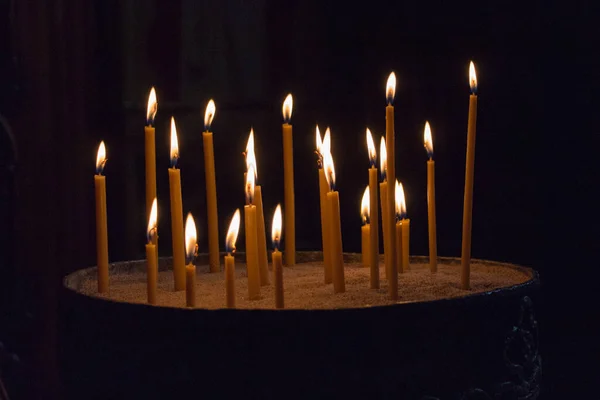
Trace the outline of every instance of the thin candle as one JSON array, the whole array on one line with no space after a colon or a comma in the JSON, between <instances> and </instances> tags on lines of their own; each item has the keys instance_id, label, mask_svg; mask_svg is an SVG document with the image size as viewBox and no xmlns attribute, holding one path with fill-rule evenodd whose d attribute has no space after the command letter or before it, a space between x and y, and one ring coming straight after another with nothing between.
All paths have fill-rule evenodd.
<instances>
[{"instance_id":1,"label":"thin candle","mask_svg":"<svg viewBox=\"0 0 600 400\"><path fill-rule=\"evenodd\" d=\"M431 130L429 122L426 122L424 130L424 146L427 152L428 157L427 166L427 193L428 211L429 257L430 271L433 273L437 272L437 246L436 223L435 178L435 162L433 159L433 144Z\"/></svg>"},{"instance_id":2,"label":"thin candle","mask_svg":"<svg viewBox=\"0 0 600 400\"><path fill-rule=\"evenodd\" d=\"M171 166L168 171L169 175L170 193L170 208L171 214L172 236L173 267L174 281L174 287L175 291L180 291L186 288L184 234L182 204L181 181L180 171L177 167L177 162L179 158L179 151L177 133L174 117L171 117L171 128L170 143L171 141L170 154Z\"/></svg>"},{"instance_id":3,"label":"thin candle","mask_svg":"<svg viewBox=\"0 0 600 400\"><path fill-rule=\"evenodd\" d=\"M327 199L330 216L329 224L330 230L331 256L332 264L332 272L334 293L341 293L345 292L345 279L344 274L343 251L340 214L339 194L335 189L335 172L333 160L330 152L324 155L323 162L329 188L327 195Z\"/></svg>"},{"instance_id":4,"label":"thin candle","mask_svg":"<svg viewBox=\"0 0 600 400\"><path fill-rule=\"evenodd\" d=\"M195 307L196 303L195 289L196 283L196 268L193 262L197 252L197 241L196 239L197 235L195 223L191 213L188 213L185 226L185 235L186 247L185 251L186 259L186 306L191 308Z\"/></svg>"},{"instance_id":5,"label":"thin candle","mask_svg":"<svg viewBox=\"0 0 600 400\"><path fill-rule=\"evenodd\" d=\"M283 272L282 265L282 255L278 248L281 240L282 224L282 219L281 206L277 205L273 218L272 225L272 238L273 248L272 257L274 281L275 293L275 308L280 309L284 308Z\"/></svg>"},{"instance_id":6,"label":"thin candle","mask_svg":"<svg viewBox=\"0 0 600 400\"><path fill-rule=\"evenodd\" d=\"M319 179L320 201L321 231L322 239L324 270L324 280L325 284L332 283L332 274L330 248L330 239L328 223L329 219L329 213L327 205L327 199L328 187L327 180L323 166L323 153L329 153L330 145L330 132L328 127L326 131L325 137L322 142L318 125L316 128L316 151L318 158L317 164Z\"/></svg>"},{"instance_id":7,"label":"thin candle","mask_svg":"<svg viewBox=\"0 0 600 400\"><path fill-rule=\"evenodd\" d=\"M404 272L402 267L404 250L403 248L402 235L402 193L401 195L402 188L397 179L394 186L395 194L395 215L396 219L395 228L395 265L398 272L400 273Z\"/></svg>"},{"instance_id":8,"label":"thin candle","mask_svg":"<svg viewBox=\"0 0 600 400\"><path fill-rule=\"evenodd\" d=\"M387 280L390 281L390 264L395 261L389 259L390 253L388 250L392 244L388 243L390 238L388 230L389 226L387 200L387 190L388 186L387 179L387 155L385 138L381 136L380 145L380 173L382 182L380 184L380 201L382 213L382 225L383 237L384 253L385 275Z\"/></svg>"},{"instance_id":9,"label":"thin candle","mask_svg":"<svg viewBox=\"0 0 600 400\"><path fill-rule=\"evenodd\" d=\"M156 197L153 201L149 218L147 232L146 256L147 262L147 300L149 304L155 305L157 300L157 285L158 265L158 261L156 249L154 242L156 241L157 233L157 221L158 217L157 212L157 200Z\"/></svg>"},{"instance_id":10,"label":"thin candle","mask_svg":"<svg viewBox=\"0 0 600 400\"><path fill-rule=\"evenodd\" d=\"M386 87L386 98L387 102L386 111L386 127L387 173L387 179L391 186L394 184L396 178L395 163L395 127L393 102L395 97L396 83L396 77L394 71L389 75ZM389 293L392 300L398 299L398 277L395 262L394 264L395 254L394 244L395 242L395 230L393 229L395 222L395 192L393 186L388 188L387 216L389 228L389 259L391 263L389 269ZM388 252L388 248L384 251Z\"/></svg>"},{"instance_id":11,"label":"thin candle","mask_svg":"<svg viewBox=\"0 0 600 400\"><path fill-rule=\"evenodd\" d=\"M213 134L210 129L216 112L215 102L211 99L208 103L205 111L203 141L206 187L207 214L208 226L208 238L209 262L210 272L218 272L220 269L219 256L218 223L217 198L216 183L216 177L214 155Z\"/></svg>"},{"instance_id":12,"label":"thin candle","mask_svg":"<svg viewBox=\"0 0 600 400\"><path fill-rule=\"evenodd\" d=\"M104 293L108 291L109 285L108 258L107 216L106 199L106 178L102 175L106 160L106 149L103 140L99 146L97 154L96 165L96 174L94 177L95 188L96 232L97 258L98 290L99 293Z\"/></svg>"},{"instance_id":13,"label":"thin candle","mask_svg":"<svg viewBox=\"0 0 600 400\"><path fill-rule=\"evenodd\" d=\"M290 267L295 265L295 253L296 249L295 238L295 210L294 187L293 152L293 145L292 126L290 123L293 106L293 99L291 94L288 94L283 104L282 110L284 122L282 127L283 135L284 178L284 193L286 228L285 237L285 264Z\"/></svg>"},{"instance_id":14,"label":"thin candle","mask_svg":"<svg viewBox=\"0 0 600 400\"><path fill-rule=\"evenodd\" d=\"M256 207L254 204L254 179L255 177L254 168L251 164L247 172L247 177L245 193L246 193L246 201L247 205L244 207L245 219L246 253L246 259L248 282L248 296L249 300L260 299L260 273L258 264L257 245L257 227Z\"/></svg>"},{"instance_id":15,"label":"thin candle","mask_svg":"<svg viewBox=\"0 0 600 400\"><path fill-rule=\"evenodd\" d=\"M363 266L369 268L370 266L370 234L371 230L370 217L370 201L369 186L367 186L364 192L361 203L361 219L362 223L361 230L361 240L362 260Z\"/></svg>"},{"instance_id":16,"label":"thin candle","mask_svg":"<svg viewBox=\"0 0 600 400\"><path fill-rule=\"evenodd\" d=\"M380 287L379 276L379 234L378 195L378 174L376 165L377 159L377 155L375 146L371 132L367 127L366 132L367 145L370 165L369 172L369 197L370 225L370 236L369 240L370 246L369 254L370 258L369 264L370 268L370 289L377 289Z\"/></svg>"},{"instance_id":17,"label":"thin candle","mask_svg":"<svg viewBox=\"0 0 600 400\"><path fill-rule=\"evenodd\" d=\"M235 308L235 264L234 255L236 248L236 244L240 223L240 212L237 208L230 223L226 238L226 246L225 244L226 254L224 258L225 262L225 271L226 303L226 308Z\"/></svg>"},{"instance_id":18,"label":"thin candle","mask_svg":"<svg viewBox=\"0 0 600 400\"><path fill-rule=\"evenodd\" d=\"M409 258L410 254L410 220L407 216L406 200L405 196L405 192L402 183L397 183L400 208L400 216L399 216L402 227L402 271L406 272L410 270Z\"/></svg>"},{"instance_id":19,"label":"thin candle","mask_svg":"<svg viewBox=\"0 0 600 400\"><path fill-rule=\"evenodd\" d=\"M148 99L146 119L146 125L144 129L145 145L145 175L146 185L145 189L146 193L146 216L148 219L151 209L153 200L157 197L156 182L156 161L155 138L155 130L154 123L158 105L155 88L152 86ZM153 243L157 246L157 242Z\"/></svg>"}]
</instances>

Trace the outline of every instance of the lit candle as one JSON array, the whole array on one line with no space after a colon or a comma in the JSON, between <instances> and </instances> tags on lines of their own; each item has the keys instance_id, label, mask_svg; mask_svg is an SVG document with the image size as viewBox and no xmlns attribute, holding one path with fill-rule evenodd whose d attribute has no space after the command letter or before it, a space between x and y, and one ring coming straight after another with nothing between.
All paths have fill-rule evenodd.
<instances>
[{"instance_id":1,"label":"lit candle","mask_svg":"<svg viewBox=\"0 0 600 400\"><path fill-rule=\"evenodd\" d=\"M267 252L266 237L266 233L264 219L262 192L261 186L255 184L254 189L254 204L256 205L257 221L257 240L258 262L260 274L260 281L262 286L269 284L269 278ZM246 149L246 164L248 169L252 166L255 173L255 180L257 180L257 167L254 142L254 136L253 129L251 129Z\"/></svg>"},{"instance_id":2,"label":"lit candle","mask_svg":"<svg viewBox=\"0 0 600 400\"><path fill-rule=\"evenodd\" d=\"M369 211L370 205L369 200L370 202L369 186L367 186L364 192L361 203L361 218L362 222L361 231L361 239L362 261L364 267L370 267L370 236L371 228L369 219L370 215Z\"/></svg>"},{"instance_id":3,"label":"lit candle","mask_svg":"<svg viewBox=\"0 0 600 400\"><path fill-rule=\"evenodd\" d=\"M231 220L227 234L226 239L225 272L226 300L226 308L235 308L235 266L234 253L236 249L236 244L240 223L240 212L237 208Z\"/></svg>"},{"instance_id":4,"label":"lit candle","mask_svg":"<svg viewBox=\"0 0 600 400\"><path fill-rule=\"evenodd\" d=\"M340 213L339 193L334 190L335 186L335 172L333 160L330 151L324 157L323 162L329 188L327 195L327 200L330 216L329 224L330 230L331 258L332 264L332 272L334 293L340 293L345 292L345 286L342 239Z\"/></svg>"},{"instance_id":5,"label":"lit candle","mask_svg":"<svg viewBox=\"0 0 600 400\"><path fill-rule=\"evenodd\" d=\"M429 253L430 272L434 273L437 272L437 247L436 224L435 190L435 162L433 159L433 144L430 125L429 122L426 122L424 132L424 145L428 155L427 168L427 190L428 212Z\"/></svg>"},{"instance_id":6,"label":"lit candle","mask_svg":"<svg viewBox=\"0 0 600 400\"><path fill-rule=\"evenodd\" d=\"M395 140L394 117L394 108L392 104L395 96L396 82L396 77L393 71L389 76L386 87L386 97L387 101L386 116L387 174L387 181L390 182L390 186L394 184L396 178L395 169ZM394 254L395 232L394 228L395 222L395 193L394 188L388 186L388 193L387 212L389 239L389 249L385 249L386 253L390 252L389 259L390 262L388 280L389 278L389 292L392 300L398 299L398 277L395 263L394 262L395 258Z\"/></svg>"},{"instance_id":7,"label":"lit candle","mask_svg":"<svg viewBox=\"0 0 600 400\"><path fill-rule=\"evenodd\" d=\"M389 242L390 238L389 231L389 221L387 217L388 213L387 200L387 191L388 187L387 178L387 155L385 138L381 136L380 147L380 172L382 181L380 184L380 200L382 215L382 229L383 233L384 255L385 273L387 281L390 281L390 265L395 261L390 259L390 251L388 251L391 245Z\"/></svg>"},{"instance_id":8,"label":"lit candle","mask_svg":"<svg viewBox=\"0 0 600 400\"><path fill-rule=\"evenodd\" d=\"M157 236L157 199L155 198L152 204L149 219L147 231L146 257L147 261L147 300L149 304L156 304L157 287L158 262L156 248L154 243Z\"/></svg>"},{"instance_id":9,"label":"lit candle","mask_svg":"<svg viewBox=\"0 0 600 400\"><path fill-rule=\"evenodd\" d=\"M257 235L256 206L253 204L254 200L254 177L255 179L254 167L251 165L247 172L247 177L245 193L246 193L246 201L247 205L244 207L245 217L246 254L246 259L248 282L248 296L249 300L254 300L260 298L260 273L258 264L257 245Z\"/></svg>"},{"instance_id":10,"label":"lit candle","mask_svg":"<svg viewBox=\"0 0 600 400\"><path fill-rule=\"evenodd\" d=\"M401 189L397 179L396 178L394 189L395 187L395 214L396 218L395 229L395 262L396 270L400 273L404 272L402 268L403 253L402 232L402 223L401 218L402 214L401 197Z\"/></svg>"},{"instance_id":11,"label":"lit candle","mask_svg":"<svg viewBox=\"0 0 600 400\"><path fill-rule=\"evenodd\" d=\"M220 271L219 254L218 227L217 197L213 139L213 134L210 130L211 124L216 112L216 107L214 102L211 98L206 108L204 122L205 131L203 133L203 144L205 169L206 191L208 229L208 238L209 262L210 272L216 272Z\"/></svg>"},{"instance_id":12,"label":"lit candle","mask_svg":"<svg viewBox=\"0 0 600 400\"><path fill-rule=\"evenodd\" d=\"M109 284L108 261L108 248L107 225L106 194L106 180L102 173L107 159L105 146L103 140L99 146L97 154L96 167L96 175L94 176L95 186L96 222L97 265L98 281L98 293L104 293L108 291Z\"/></svg>"},{"instance_id":13,"label":"lit candle","mask_svg":"<svg viewBox=\"0 0 600 400\"><path fill-rule=\"evenodd\" d=\"M317 163L319 178L320 200L321 231L322 237L323 256L324 266L324 280L325 284L332 283L332 274L330 250L330 241L329 228L327 224L329 220L329 214L327 204L327 199L328 187L327 180L323 166L323 154L328 153L330 146L330 137L329 128L327 128L324 140L322 141L318 125L316 128L316 150L318 157Z\"/></svg>"},{"instance_id":14,"label":"lit candle","mask_svg":"<svg viewBox=\"0 0 600 400\"><path fill-rule=\"evenodd\" d=\"M293 154L293 144L292 127L290 123L293 105L292 95L288 94L283 104L282 108L284 123L282 128L283 132L284 179L284 192L286 228L285 236L285 262L288 267L295 265L295 210L294 187Z\"/></svg>"},{"instance_id":15,"label":"lit candle","mask_svg":"<svg viewBox=\"0 0 600 400\"><path fill-rule=\"evenodd\" d=\"M469 77L471 93L470 97L469 106L466 159L465 176L464 207L463 212L462 246L461 269L461 286L464 291L470 289L470 270L472 222L473 186L474 168L475 148L476 130L477 108L477 81L475 69L473 62L470 62Z\"/></svg>"},{"instance_id":16,"label":"lit candle","mask_svg":"<svg viewBox=\"0 0 600 400\"><path fill-rule=\"evenodd\" d=\"M410 268L409 260L410 248L410 219L407 218L406 205L405 194L402 183L397 183L397 187L399 202L399 210L400 214L399 216L402 228L402 234L401 232L402 240L401 244L402 252L402 271L407 272Z\"/></svg>"},{"instance_id":17,"label":"lit candle","mask_svg":"<svg viewBox=\"0 0 600 400\"><path fill-rule=\"evenodd\" d=\"M170 193L170 205L172 232L172 240L174 287L175 291L185 290L185 261L184 234L182 208L181 180L180 171L176 166L179 158L179 152L177 134L174 117L172 117L171 122L170 143L171 141L170 154L171 166L168 171L169 175Z\"/></svg>"},{"instance_id":18,"label":"lit candle","mask_svg":"<svg viewBox=\"0 0 600 400\"><path fill-rule=\"evenodd\" d=\"M367 127L366 133L367 145L369 156L370 165L369 172L369 192L370 196L369 200L370 220L370 237L369 241L370 245L370 259L369 263L370 267L370 289L377 289L380 287L379 276L379 227L378 204L377 198L378 196L378 180L376 163L377 155L375 145L370 131Z\"/></svg>"},{"instance_id":19,"label":"lit candle","mask_svg":"<svg viewBox=\"0 0 600 400\"><path fill-rule=\"evenodd\" d=\"M281 237L282 227L282 214L280 205L277 205L273 218L272 227L272 236L273 248L272 257L275 292L275 307L278 309L284 309L283 277L282 260L282 254L278 249Z\"/></svg>"},{"instance_id":20,"label":"lit candle","mask_svg":"<svg viewBox=\"0 0 600 400\"><path fill-rule=\"evenodd\" d=\"M145 163L146 193L146 218L150 215L153 200L157 197L156 184L156 163L155 140L155 133L154 122L157 111L157 101L155 89L152 86L148 99L145 132Z\"/></svg>"},{"instance_id":21,"label":"lit candle","mask_svg":"<svg viewBox=\"0 0 600 400\"><path fill-rule=\"evenodd\" d=\"M186 265L185 269L186 273L186 307L195 307L196 302L195 298L196 274L196 268L193 263L195 255L197 254L196 227L191 213L188 213L185 226L185 235L186 247L185 251L186 259Z\"/></svg>"}]
</instances>

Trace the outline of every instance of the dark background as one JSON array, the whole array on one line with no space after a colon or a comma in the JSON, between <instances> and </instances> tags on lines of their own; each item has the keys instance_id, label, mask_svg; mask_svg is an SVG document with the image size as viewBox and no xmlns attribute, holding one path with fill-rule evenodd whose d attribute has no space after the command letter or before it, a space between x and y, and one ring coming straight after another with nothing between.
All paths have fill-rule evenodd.
<instances>
[{"instance_id":1,"label":"dark background","mask_svg":"<svg viewBox=\"0 0 600 400\"><path fill-rule=\"evenodd\" d=\"M111 261L142 258L145 240L143 127L149 87L156 86L159 104L156 120L161 256L170 255L170 225L168 217L168 128L171 115L177 119L180 145L184 211L192 211L198 224L200 250L206 250L204 174L201 132L205 105L211 97L218 104L214 125L220 232L222 241L231 214L243 204L244 148L251 125L255 131L259 181L262 186L268 226L276 203L283 202L281 134L281 105L288 91L295 97L293 110L297 249L319 249L318 184L314 151L314 125L331 128L346 251L360 251L359 204L367 179L368 160L364 132L369 126L378 142L385 129L385 84L390 71L397 73L396 108L397 175L404 183L412 230L411 253L427 255L426 158L422 137L425 119L432 125L437 177L438 253L444 256L460 256L466 129L468 102L468 62L476 62L479 86L479 105L473 218L473 257L515 262L539 270L545 294L539 307L544 361L544 395L583 393L593 382L600 354L595 325L598 229L594 200L598 137L595 101L598 41L597 10L588 2L406 2L373 1L357 4L286 1L230 1L52 0L48 1L3 1L0 12L1 112L15 140L17 152L2 134L2 239L0 339L21 357L20 366L9 366L9 374L29 378L31 395L46 398L60 392L60 374L56 364L58 292L63 275L95 263L93 173L98 142L105 140L108 154L107 175L109 250Z\"/></svg>"}]
</instances>

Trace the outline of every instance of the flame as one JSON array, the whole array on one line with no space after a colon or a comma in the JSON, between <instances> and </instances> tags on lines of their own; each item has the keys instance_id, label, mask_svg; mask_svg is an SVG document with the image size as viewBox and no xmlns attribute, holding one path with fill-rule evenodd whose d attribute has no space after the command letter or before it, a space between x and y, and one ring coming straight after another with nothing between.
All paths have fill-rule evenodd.
<instances>
[{"instance_id":1,"label":"flame","mask_svg":"<svg viewBox=\"0 0 600 400\"><path fill-rule=\"evenodd\" d=\"M395 187L395 201L396 217L399 219L404 219L406 216L406 207L405 196L404 192L403 185L396 180Z\"/></svg>"},{"instance_id":2,"label":"flame","mask_svg":"<svg viewBox=\"0 0 600 400\"><path fill-rule=\"evenodd\" d=\"M214 102L211 98L208 103L206 108L204 120L205 130L208 131L210 130L211 124L215 115L216 111L216 107Z\"/></svg>"},{"instance_id":3,"label":"flame","mask_svg":"<svg viewBox=\"0 0 600 400\"><path fill-rule=\"evenodd\" d=\"M148 126L154 125L154 122L155 116L157 112L157 101L155 89L156 88L152 87L148 98L147 111L147 117L146 121Z\"/></svg>"},{"instance_id":4,"label":"flame","mask_svg":"<svg viewBox=\"0 0 600 400\"><path fill-rule=\"evenodd\" d=\"M246 186L245 190L246 198L246 203L251 205L252 204L253 204L255 185L255 178L256 174L254 170L254 166L250 165L247 171L246 178Z\"/></svg>"},{"instance_id":5,"label":"flame","mask_svg":"<svg viewBox=\"0 0 600 400\"><path fill-rule=\"evenodd\" d=\"M156 236L157 232L157 198L155 197L153 201L149 218L148 226L147 231L147 236L148 242L153 242L153 238Z\"/></svg>"},{"instance_id":6,"label":"flame","mask_svg":"<svg viewBox=\"0 0 600 400\"><path fill-rule=\"evenodd\" d=\"M287 125L289 123L291 118L293 106L293 99L291 94L288 94L283 104L282 110L284 121Z\"/></svg>"},{"instance_id":7,"label":"flame","mask_svg":"<svg viewBox=\"0 0 600 400\"><path fill-rule=\"evenodd\" d=\"M394 72L391 72L388 78L386 88L386 97L388 105L391 105L393 101L395 96L396 84L396 77Z\"/></svg>"},{"instance_id":8,"label":"flame","mask_svg":"<svg viewBox=\"0 0 600 400\"><path fill-rule=\"evenodd\" d=\"M107 159L106 156L106 150L105 146L104 141L101 141L100 145L99 145L97 153L96 168L96 174L101 175L103 171Z\"/></svg>"},{"instance_id":9,"label":"flame","mask_svg":"<svg viewBox=\"0 0 600 400\"><path fill-rule=\"evenodd\" d=\"M321 149L322 151L322 141L320 131L318 125L316 127L316 149L317 153L321 155L322 154Z\"/></svg>"},{"instance_id":10,"label":"flame","mask_svg":"<svg viewBox=\"0 0 600 400\"><path fill-rule=\"evenodd\" d=\"M236 251L236 242L238 235L240 224L240 212L237 208L231 220L228 231L226 237L226 243L225 247L226 249L226 253L230 254Z\"/></svg>"},{"instance_id":11,"label":"flame","mask_svg":"<svg viewBox=\"0 0 600 400\"><path fill-rule=\"evenodd\" d=\"M323 140L321 150L322 150L321 154L324 156L326 154L331 152L331 139L330 128L328 127L327 126L326 131Z\"/></svg>"},{"instance_id":12,"label":"flame","mask_svg":"<svg viewBox=\"0 0 600 400\"><path fill-rule=\"evenodd\" d=\"M372 136L370 129L366 128L366 137L369 156L370 163L373 168L376 164L376 160L377 156L376 150Z\"/></svg>"},{"instance_id":13,"label":"flame","mask_svg":"<svg viewBox=\"0 0 600 400\"><path fill-rule=\"evenodd\" d=\"M323 155L323 167L325 171L325 175L331 192L335 187L335 170L333 161L332 156L330 152Z\"/></svg>"},{"instance_id":14,"label":"flame","mask_svg":"<svg viewBox=\"0 0 600 400\"><path fill-rule=\"evenodd\" d=\"M273 216L272 227L272 240L274 248L278 249L280 242L281 238L282 226L282 213L280 204L278 204L276 208Z\"/></svg>"},{"instance_id":15,"label":"flame","mask_svg":"<svg viewBox=\"0 0 600 400\"><path fill-rule=\"evenodd\" d=\"M191 213L188 213L186 220L185 227L185 232L186 254L186 264L191 263L196 253L197 244L196 237L196 226L193 218Z\"/></svg>"},{"instance_id":16,"label":"flame","mask_svg":"<svg viewBox=\"0 0 600 400\"><path fill-rule=\"evenodd\" d=\"M254 148L255 148L254 141L254 135L253 128L251 128L246 148L246 164L248 171L252 165L254 171L255 179L257 178L257 166L255 153Z\"/></svg>"},{"instance_id":17,"label":"flame","mask_svg":"<svg viewBox=\"0 0 600 400\"><path fill-rule=\"evenodd\" d=\"M387 178L387 154L385 138L382 135L380 143L380 172L382 180L385 181Z\"/></svg>"},{"instance_id":18,"label":"flame","mask_svg":"<svg viewBox=\"0 0 600 400\"><path fill-rule=\"evenodd\" d=\"M477 80L475 68L474 64L471 60L469 68L469 80L471 92L473 94L477 94Z\"/></svg>"},{"instance_id":19,"label":"flame","mask_svg":"<svg viewBox=\"0 0 600 400\"><path fill-rule=\"evenodd\" d=\"M174 117L172 117L171 120L170 144L170 151L171 167L175 169L179 156L179 151L177 133Z\"/></svg>"},{"instance_id":20,"label":"flame","mask_svg":"<svg viewBox=\"0 0 600 400\"><path fill-rule=\"evenodd\" d=\"M363 195L361 203L361 211L362 223L365 224L369 224L370 222L370 191L369 186L366 186L366 188Z\"/></svg>"},{"instance_id":21,"label":"flame","mask_svg":"<svg viewBox=\"0 0 600 400\"><path fill-rule=\"evenodd\" d=\"M424 145L427 152L429 158L433 158L433 145L431 131L430 125L428 121L427 120L425 125L424 132Z\"/></svg>"}]
</instances>

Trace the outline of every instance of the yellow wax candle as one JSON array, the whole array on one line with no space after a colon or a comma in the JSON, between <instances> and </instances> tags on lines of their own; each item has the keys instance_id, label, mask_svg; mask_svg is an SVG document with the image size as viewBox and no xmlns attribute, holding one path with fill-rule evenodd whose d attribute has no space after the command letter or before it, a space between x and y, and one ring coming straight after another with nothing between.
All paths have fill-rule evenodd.
<instances>
[{"instance_id":1,"label":"yellow wax candle","mask_svg":"<svg viewBox=\"0 0 600 400\"><path fill-rule=\"evenodd\" d=\"M148 243L146 245L147 271L147 300L149 304L156 304L157 290L158 259L157 257L156 246L152 243L157 235L157 200L154 198L151 208L148 225L147 236Z\"/></svg>"},{"instance_id":2,"label":"yellow wax candle","mask_svg":"<svg viewBox=\"0 0 600 400\"><path fill-rule=\"evenodd\" d=\"M186 265L185 270L186 284L186 307L195 307L196 303L195 286L196 288L196 268L193 261L197 251L197 246L196 235L197 235L195 223L191 213L188 213L185 226L185 240L186 244L185 247Z\"/></svg>"},{"instance_id":3,"label":"yellow wax candle","mask_svg":"<svg viewBox=\"0 0 600 400\"><path fill-rule=\"evenodd\" d=\"M388 281L390 280L390 266L394 261L389 259L391 253L386 249L389 249L391 245L389 242L390 236L388 231L389 221L387 217L387 191L388 185L386 181L380 183L380 197L382 216L382 224L384 256L385 272L385 276Z\"/></svg>"},{"instance_id":4,"label":"yellow wax candle","mask_svg":"<svg viewBox=\"0 0 600 400\"><path fill-rule=\"evenodd\" d=\"M244 206L245 220L246 252L246 259L248 282L248 296L249 300L255 300L260 298L260 273L258 264L257 243L257 236L256 207L253 203L254 189L254 173L252 165L247 173L246 195L248 205Z\"/></svg>"},{"instance_id":5,"label":"yellow wax candle","mask_svg":"<svg viewBox=\"0 0 600 400\"><path fill-rule=\"evenodd\" d=\"M194 308L196 304L195 301L195 292L196 268L194 264L189 264L185 266L186 276L186 306Z\"/></svg>"},{"instance_id":6,"label":"yellow wax candle","mask_svg":"<svg viewBox=\"0 0 600 400\"><path fill-rule=\"evenodd\" d=\"M387 104L386 111L386 142L387 164L387 178L388 182L395 182L396 177L395 170L395 142L394 119L394 108L392 104L395 96L396 80L395 74L392 72L389 77L387 82L386 89ZM390 258L389 293L392 300L398 299L398 277L395 262L395 251L393 243L395 243L395 231L393 228L395 224L395 215L394 211L395 205L395 194L393 189L389 187L388 194L388 213L387 217L388 221L389 242L391 245L389 248ZM386 254L389 249L385 249Z\"/></svg>"},{"instance_id":7,"label":"yellow wax candle","mask_svg":"<svg viewBox=\"0 0 600 400\"><path fill-rule=\"evenodd\" d=\"M469 106L466 159L463 219L462 240L461 273L461 287L464 291L470 289L470 269L472 225L473 184L476 130L477 108L477 81L475 69L473 62L470 62L470 84L471 92Z\"/></svg>"},{"instance_id":8,"label":"yellow wax candle","mask_svg":"<svg viewBox=\"0 0 600 400\"><path fill-rule=\"evenodd\" d=\"M175 167L179 156L178 142L174 117L171 120L171 148L170 152L171 166L168 171L169 175L170 193L170 206L171 216L172 234L174 287L175 291L180 291L185 289L185 282L186 278L185 271L185 258L184 239L183 216L182 205L181 182L180 170Z\"/></svg>"},{"instance_id":9,"label":"yellow wax candle","mask_svg":"<svg viewBox=\"0 0 600 400\"><path fill-rule=\"evenodd\" d=\"M402 272L406 272L410 270L409 258L410 250L410 219L404 218L402 221Z\"/></svg>"},{"instance_id":10,"label":"yellow wax candle","mask_svg":"<svg viewBox=\"0 0 600 400\"><path fill-rule=\"evenodd\" d=\"M404 272L402 268L403 251L402 234L402 221L398 220L395 225L395 244L396 248L395 257L395 263L397 271L400 273Z\"/></svg>"},{"instance_id":11,"label":"yellow wax candle","mask_svg":"<svg viewBox=\"0 0 600 400\"><path fill-rule=\"evenodd\" d=\"M424 132L424 143L429 159L427 162L427 190L428 212L428 223L429 245L429 255L430 271L433 273L437 272L437 246L436 223L435 186L435 163L433 159L433 145L430 124L426 121Z\"/></svg>"},{"instance_id":12,"label":"yellow wax candle","mask_svg":"<svg viewBox=\"0 0 600 400\"><path fill-rule=\"evenodd\" d=\"M94 177L95 188L96 230L97 258L98 288L98 293L104 293L108 291L109 285L108 258L107 216L106 197L106 182L105 178L102 174L106 160L106 150L103 140L99 146L97 155L96 168L96 174Z\"/></svg>"},{"instance_id":13,"label":"yellow wax candle","mask_svg":"<svg viewBox=\"0 0 600 400\"><path fill-rule=\"evenodd\" d=\"M284 308L283 274L282 261L282 254L278 249L281 237L282 223L281 207L278 205L274 213L272 224L272 240L274 249L272 253L273 273L274 277L275 297L275 308L280 309Z\"/></svg>"},{"instance_id":14,"label":"yellow wax candle","mask_svg":"<svg viewBox=\"0 0 600 400\"><path fill-rule=\"evenodd\" d=\"M316 130L316 151L318 155L318 167L320 199L320 209L321 225L322 243L324 270L324 280L325 284L332 283L332 275L329 227L328 228L329 214L327 204L328 183L323 166L323 154L330 152L330 135L328 127L323 141L322 142L319 129L317 125Z\"/></svg>"},{"instance_id":15,"label":"yellow wax candle","mask_svg":"<svg viewBox=\"0 0 600 400\"><path fill-rule=\"evenodd\" d=\"M240 213L239 209L236 209L229 226L226 238L226 243L225 270L226 301L227 308L235 308L235 267L233 253L235 252L236 244L240 223Z\"/></svg>"},{"instance_id":16,"label":"yellow wax candle","mask_svg":"<svg viewBox=\"0 0 600 400\"><path fill-rule=\"evenodd\" d=\"M378 180L376 164L376 151L370 130L367 128L367 144L369 155L370 164L369 173L369 190L370 196L369 200L370 216L370 236L369 240L370 246L370 250L369 254L370 258L370 289L377 289L380 287L379 276L379 231L378 198Z\"/></svg>"},{"instance_id":17,"label":"yellow wax candle","mask_svg":"<svg viewBox=\"0 0 600 400\"><path fill-rule=\"evenodd\" d=\"M327 200L330 216L329 224L330 232L331 256L334 293L341 293L345 292L345 279L344 274L343 251L340 214L339 193L334 190L335 180L335 173L332 155L329 153L324 155L324 166L330 190L327 194Z\"/></svg>"},{"instance_id":18,"label":"yellow wax candle","mask_svg":"<svg viewBox=\"0 0 600 400\"><path fill-rule=\"evenodd\" d=\"M216 111L215 102L211 99L208 104L205 113L205 120L204 118L205 129L203 136L204 161L205 167L206 191L208 230L209 265L211 273L220 271L218 232L218 219L217 202L216 179L214 155L213 133L209 130Z\"/></svg>"},{"instance_id":19,"label":"yellow wax candle","mask_svg":"<svg viewBox=\"0 0 600 400\"><path fill-rule=\"evenodd\" d=\"M294 187L293 154L293 144L292 127L290 123L292 111L293 102L291 94L288 94L283 105L283 113L284 123L282 127L283 135L284 178L284 189L285 211L286 226L285 239L285 264L290 267L295 265L296 250L295 241L295 210Z\"/></svg>"},{"instance_id":20,"label":"yellow wax candle","mask_svg":"<svg viewBox=\"0 0 600 400\"><path fill-rule=\"evenodd\" d=\"M395 228L393 228L395 231L395 262L396 270L400 273L404 272L402 267L404 250L403 248L402 235L402 210L403 188L396 179L395 184L395 210L394 210L396 218Z\"/></svg>"},{"instance_id":21,"label":"yellow wax candle","mask_svg":"<svg viewBox=\"0 0 600 400\"><path fill-rule=\"evenodd\" d=\"M260 276L260 281L262 286L269 285L269 277L266 238L262 194L261 186L256 184L255 189L255 197L254 197L257 215L257 241L258 261Z\"/></svg>"},{"instance_id":22,"label":"yellow wax candle","mask_svg":"<svg viewBox=\"0 0 600 400\"><path fill-rule=\"evenodd\" d=\"M146 194L146 217L149 217L151 210L153 200L157 197L156 184L156 163L155 140L155 133L154 122L157 109L157 102L155 89L152 87L148 98L147 113L145 131L145 164Z\"/></svg>"},{"instance_id":23,"label":"yellow wax candle","mask_svg":"<svg viewBox=\"0 0 600 400\"><path fill-rule=\"evenodd\" d=\"M370 197L369 186L367 186L364 192L361 203L361 216L363 224L361 228L361 239L362 259L363 267L370 268L370 229L371 231L370 222Z\"/></svg>"}]
</instances>

